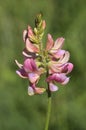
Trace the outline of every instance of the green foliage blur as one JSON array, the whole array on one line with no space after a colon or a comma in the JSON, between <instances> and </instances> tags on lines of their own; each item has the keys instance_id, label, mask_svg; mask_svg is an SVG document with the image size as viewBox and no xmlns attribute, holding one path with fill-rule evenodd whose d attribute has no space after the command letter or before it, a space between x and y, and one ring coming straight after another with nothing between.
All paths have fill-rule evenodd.
<instances>
[{"instance_id":1,"label":"green foliage blur","mask_svg":"<svg viewBox=\"0 0 86 130\"><path fill-rule=\"evenodd\" d=\"M49 130L86 130L86 69L85 71L86 63L86 6L86 1L84 0L26 0L0 0L0 130L43 130L44 128L46 114L47 106L47 97L46 93L42 95L39 95L30 97L27 93L28 81L21 78L17 76L15 72L18 68L15 64L14 59L18 59L19 62L23 62L21 53L24 47L24 44L22 38L22 33L24 29L26 29L28 24L34 27L34 17L40 12L44 13L42 18L46 20L47 26L44 38L46 42L46 34L50 32L53 36L54 40L58 37L62 36L66 38L64 48L70 51L71 55L70 60L74 65L74 69L70 76L71 78L69 83L65 87L58 85L60 90L52 94L52 109L50 123ZM44 80L40 80L40 85L45 85Z\"/></svg>"}]
</instances>

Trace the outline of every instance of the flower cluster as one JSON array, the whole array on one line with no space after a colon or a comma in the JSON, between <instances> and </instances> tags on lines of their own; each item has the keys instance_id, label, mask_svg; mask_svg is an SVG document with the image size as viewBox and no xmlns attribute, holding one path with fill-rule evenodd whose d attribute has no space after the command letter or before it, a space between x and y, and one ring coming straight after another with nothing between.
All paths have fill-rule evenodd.
<instances>
[{"instance_id":1,"label":"flower cluster","mask_svg":"<svg viewBox=\"0 0 86 130\"><path fill-rule=\"evenodd\" d=\"M15 61L19 68L16 72L19 76L23 78L27 78L29 80L28 93L29 95L40 94L41 94L48 89L44 88L46 87L37 87L37 85L41 76L41 75L46 74L46 79L44 80L48 83L49 89L49 90L53 92L58 90L56 83L60 83L60 84L64 85L68 83L70 78L66 76L72 71L73 67L73 64L69 62L68 62L70 57L70 53L68 51L62 50L62 49L64 42L64 38L62 37L56 39L56 41L55 42L50 34L48 34L47 39L46 46L44 49L42 40L44 33L44 32L46 25L45 21L41 19L41 14L38 14L35 20L35 27L33 30L29 25L27 29L28 30L24 30L23 35L23 40L25 44L25 47L22 53L24 57L24 61L23 64L20 64L16 59Z\"/></svg>"}]
</instances>

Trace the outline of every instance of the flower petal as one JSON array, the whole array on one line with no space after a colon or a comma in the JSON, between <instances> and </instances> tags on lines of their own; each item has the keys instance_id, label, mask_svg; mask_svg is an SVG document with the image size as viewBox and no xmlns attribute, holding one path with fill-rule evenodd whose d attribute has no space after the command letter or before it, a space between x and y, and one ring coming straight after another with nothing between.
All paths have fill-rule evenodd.
<instances>
[{"instance_id":1,"label":"flower petal","mask_svg":"<svg viewBox=\"0 0 86 130\"><path fill-rule=\"evenodd\" d=\"M36 53L34 52L39 52L39 50L37 46L38 45L35 45L32 43L27 39L26 40L26 49L30 52Z\"/></svg>"},{"instance_id":2,"label":"flower petal","mask_svg":"<svg viewBox=\"0 0 86 130\"><path fill-rule=\"evenodd\" d=\"M63 64L67 63L70 57L70 53L67 51L65 51L65 53L62 58L59 59L58 64Z\"/></svg>"},{"instance_id":3,"label":"flower petal","mask_svg":"<svg viewBox=\"0 0 86 130\"><path fill-rule=\"evenodd\" d=\"M35 73L29 73L28 76L31 83L35 83L39 78L39 75Z\"/></svg>"},{"instance_id":4,"label":"flower petal","mask_svg":"<svg viewBox=\"0 0 86 130\"><path fill-rule=\"evenodd\" d=\"M27 36L27 30L24 30L23 33L23 40L25 43Z\"/></svg>"},{"instance_id":5,"label":"flower petal","mask_svg":"<svg viewBox=\"0 0 86 130\"><path fill-rule=\"evenodd\" d=\"M51 75L47 78L47 82L50 82L55 81L62 84L65 84L65 81L67 84L68 80L67 76L63 73L59 74L60 73L55 73ZM67 83L66 81L67 79Z\"/></svg>"},{"instance_id":6,"label":"flower petal","mask_svg":"<svg viewBox=\"0 0 86 130\"><path fill-rule=\"evenodd\" d=\"M55 43L51 51L52 52L55 50L61 49L63 45L65 39L62 37L60 38L58 38L55 42Z\"/></svg>"},{"instance_id":7,"label":"flower petal","mask_svg":"<svg viewBox=\"0 0 86 130\"><path fill-rule=\"evenodd\" d=\"M26 48L25 47L23 51L22 52L22 53L25 59L28 58L34 58L35 59L36 58L36 54L31 52L28 52Z\"/></svg>"},{"instance_id":8,"label":"flower petal","mask_svg":"<svg viewBox=\"0 0 86 130\"><path fill-rule=\"evenodd\" d=\"M25 73L24 69L19 69L21 70L17 70L16 73L22 78L28 78L28 76L26 72Z\"/></svg>"},{"instance_id":9,"label":"flower petal","mask_svg":"<svg viewBox=\"0 0 86 130\"><path fill-rule=\"evenodd\" d=\"M61 68L61 72L63 73L67 73L67 74L71 72L73 69L73 64L71 63L68 63L64 64Z\"/></svg>"},{"instance_id":10,"label":"flower petal","mask_svg":"<svg viewBox=\"0 0 86 130\"><path fill-rule=\"evenodd\" d=\"M45 29L46 25L46 23L44 19L42 22L42 28Z\"/></svg>"},{"instance_id":11,"label":"flower petal","mask_svg":"<svg viewBox=\"0 0 86 130\"><path fill-rule=\"evenodd\" d=\"M49 83L49 87L50 91L52 91L53 92L58 90L58 87L52 83Z\"/></svg>"},{"instance_id":12,"label":"flower petal","mask_svg":"<svg viewBox=\"0 0 86 130\"><path fill-rule=\"evenodd\" d=\"M23 66L24 65L20 64L16 59L15 62L19 68L22 68Z\"/></svg>"},{"instance_id":13,"label":"flower petal","mask_svg":"<svg viewBox=\"0 0 86 130\"><path fill-rule=\"evenodd\" d=\"M59 69L59 65L60 66L62 65L57 63L59 62L51 60L48 64L49 70L49 74L58 73L62 71Z\"/></svg>"},{"instance_id":14,"label":"flower petal","mask_svg":"<svg viewBox=\"0 0 86 130\"><path fill-rule=\"evenodd\" d=\"M29 58L24 61L24 65L23 66L26 72L30 72L37 71L37 67L34 60L31 58L30 60Z\"/></svg>"},{"instance_id":15,"label":"flower petal","mask_svg":"<svg viewBox=\"0 0 86 130\"><path fill-rule=\"evenodd\" d=\"M70 78L68 77L60 84L65 85L69 82Z\"/></svg>"},{"instance_id":16,"label":"flower petal","mask_svg":"<svg viewBox=\"0 0 86 130\"><path fill-rule=\"evenodd\" d=\"M65 54L65 50L57 50L55 51L57 52L51 54L56 58L59 58L63 56Z\"/></svg>"},{"instance_id":17,"label":"flower petal","mask_svg":"<svg viewBox=\"0 0 86 130\"><path fill-rule=\"evenodd\" d=\"M32 37L34 34L32 29L31 26L28 26L28 37Z\"/></svg>"},{"instance_id":18,"label":"flower petal","mask_svg":"<svg viewBox=\"0 0 86 130\"><path fill-rule=\"evenodd\" d=\"M30 85L28 88L28 94L29 96L33 96L35 93L34 94L34 90Z\"/></svg>"},{"instance_id":19,"label":"flower petal","mask_svg":"<svg viewBox=\"0 0 86 130\"><path fill-rule=\"evenodd\" d=\"M35 86L35 82L34 84L30 83L32 84L28 87L28 94L31 96L35 94L41 94L47 90L44 88L40 88Z\"/></svg>"},{"instance_id":20,"label":"flower petal","mask_svg":"<svg viewBox=\"0 0 86 130\"><path fill-rule=\"evenodd\" d=\"M48 36L47 43L46 50L50 50L53 46L54 42L52 37L49 33Z\"/></svg>"},{"instance_id":21,"label":"flower petal","mask_svg":"<svg viewBox=\"0 0 86 130\"><path fill-rule=\"evenodd\" d=\"M46 90L47 89L43 88L36 87L35 90L35 94L41 94L45 92Z\"/></svg>"}]
</instances>

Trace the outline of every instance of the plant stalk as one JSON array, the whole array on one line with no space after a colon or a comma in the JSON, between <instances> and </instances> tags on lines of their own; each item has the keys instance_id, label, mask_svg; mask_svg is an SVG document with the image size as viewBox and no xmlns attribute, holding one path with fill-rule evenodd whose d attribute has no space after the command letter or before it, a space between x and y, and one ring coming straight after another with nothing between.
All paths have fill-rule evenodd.
<instances>
[{"instance_id":1,"label":"plant stalk","mask_svg":"<svg viewBox=\"0 0 86 130\"><path fill-rule=\"evenodd\" d=\"M50 115L51 111L51 91L49 89L49 84L48 87L48 92L47 90L48 96L48 106L46 119L45 128L44 130L48 130L49 126Z\"/></svg>"}]
</instances>

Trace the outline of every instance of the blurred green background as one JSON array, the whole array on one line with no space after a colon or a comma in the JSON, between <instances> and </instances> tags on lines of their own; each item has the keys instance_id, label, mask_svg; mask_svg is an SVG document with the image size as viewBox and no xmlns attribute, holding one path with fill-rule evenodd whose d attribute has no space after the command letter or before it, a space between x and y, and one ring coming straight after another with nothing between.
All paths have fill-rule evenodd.
<instances>
[{"instance_id":1,"label":"blurred green background","mask_svg":"<svg viewBox=\"0 0 86 130\"><path fill-rule=\"evenodd\" d=\"M52 109L49 130L86 130L86 69L85 71L86 63L86 0L28 0L0 0L0 69L1 67L0 74L0 130L44 130L45 119L47 107L47 95L45 94L41 95L33 96L32 97L28 96L27 91L28 81L18 77L15 72L17 68L15 64L14 60L17 59L22 62L22 56L21 52L24 47L24 44L22 38L22 33L25 28L26 30L28 23L34 28L34 19L36 15L41 11L44 16L42 17L46 20L47 26L45 36L46 41L46 34L51 33L55 39L61 36L65 37L65 43L64 48L70 51L71 55L70 61L74 64L74 69L70 76L71 76L70 82L64 87L59 85L60 89L56 92L52 94ZM40 84L45 84L41 80Z\"/></svg>"}]
</instances>

